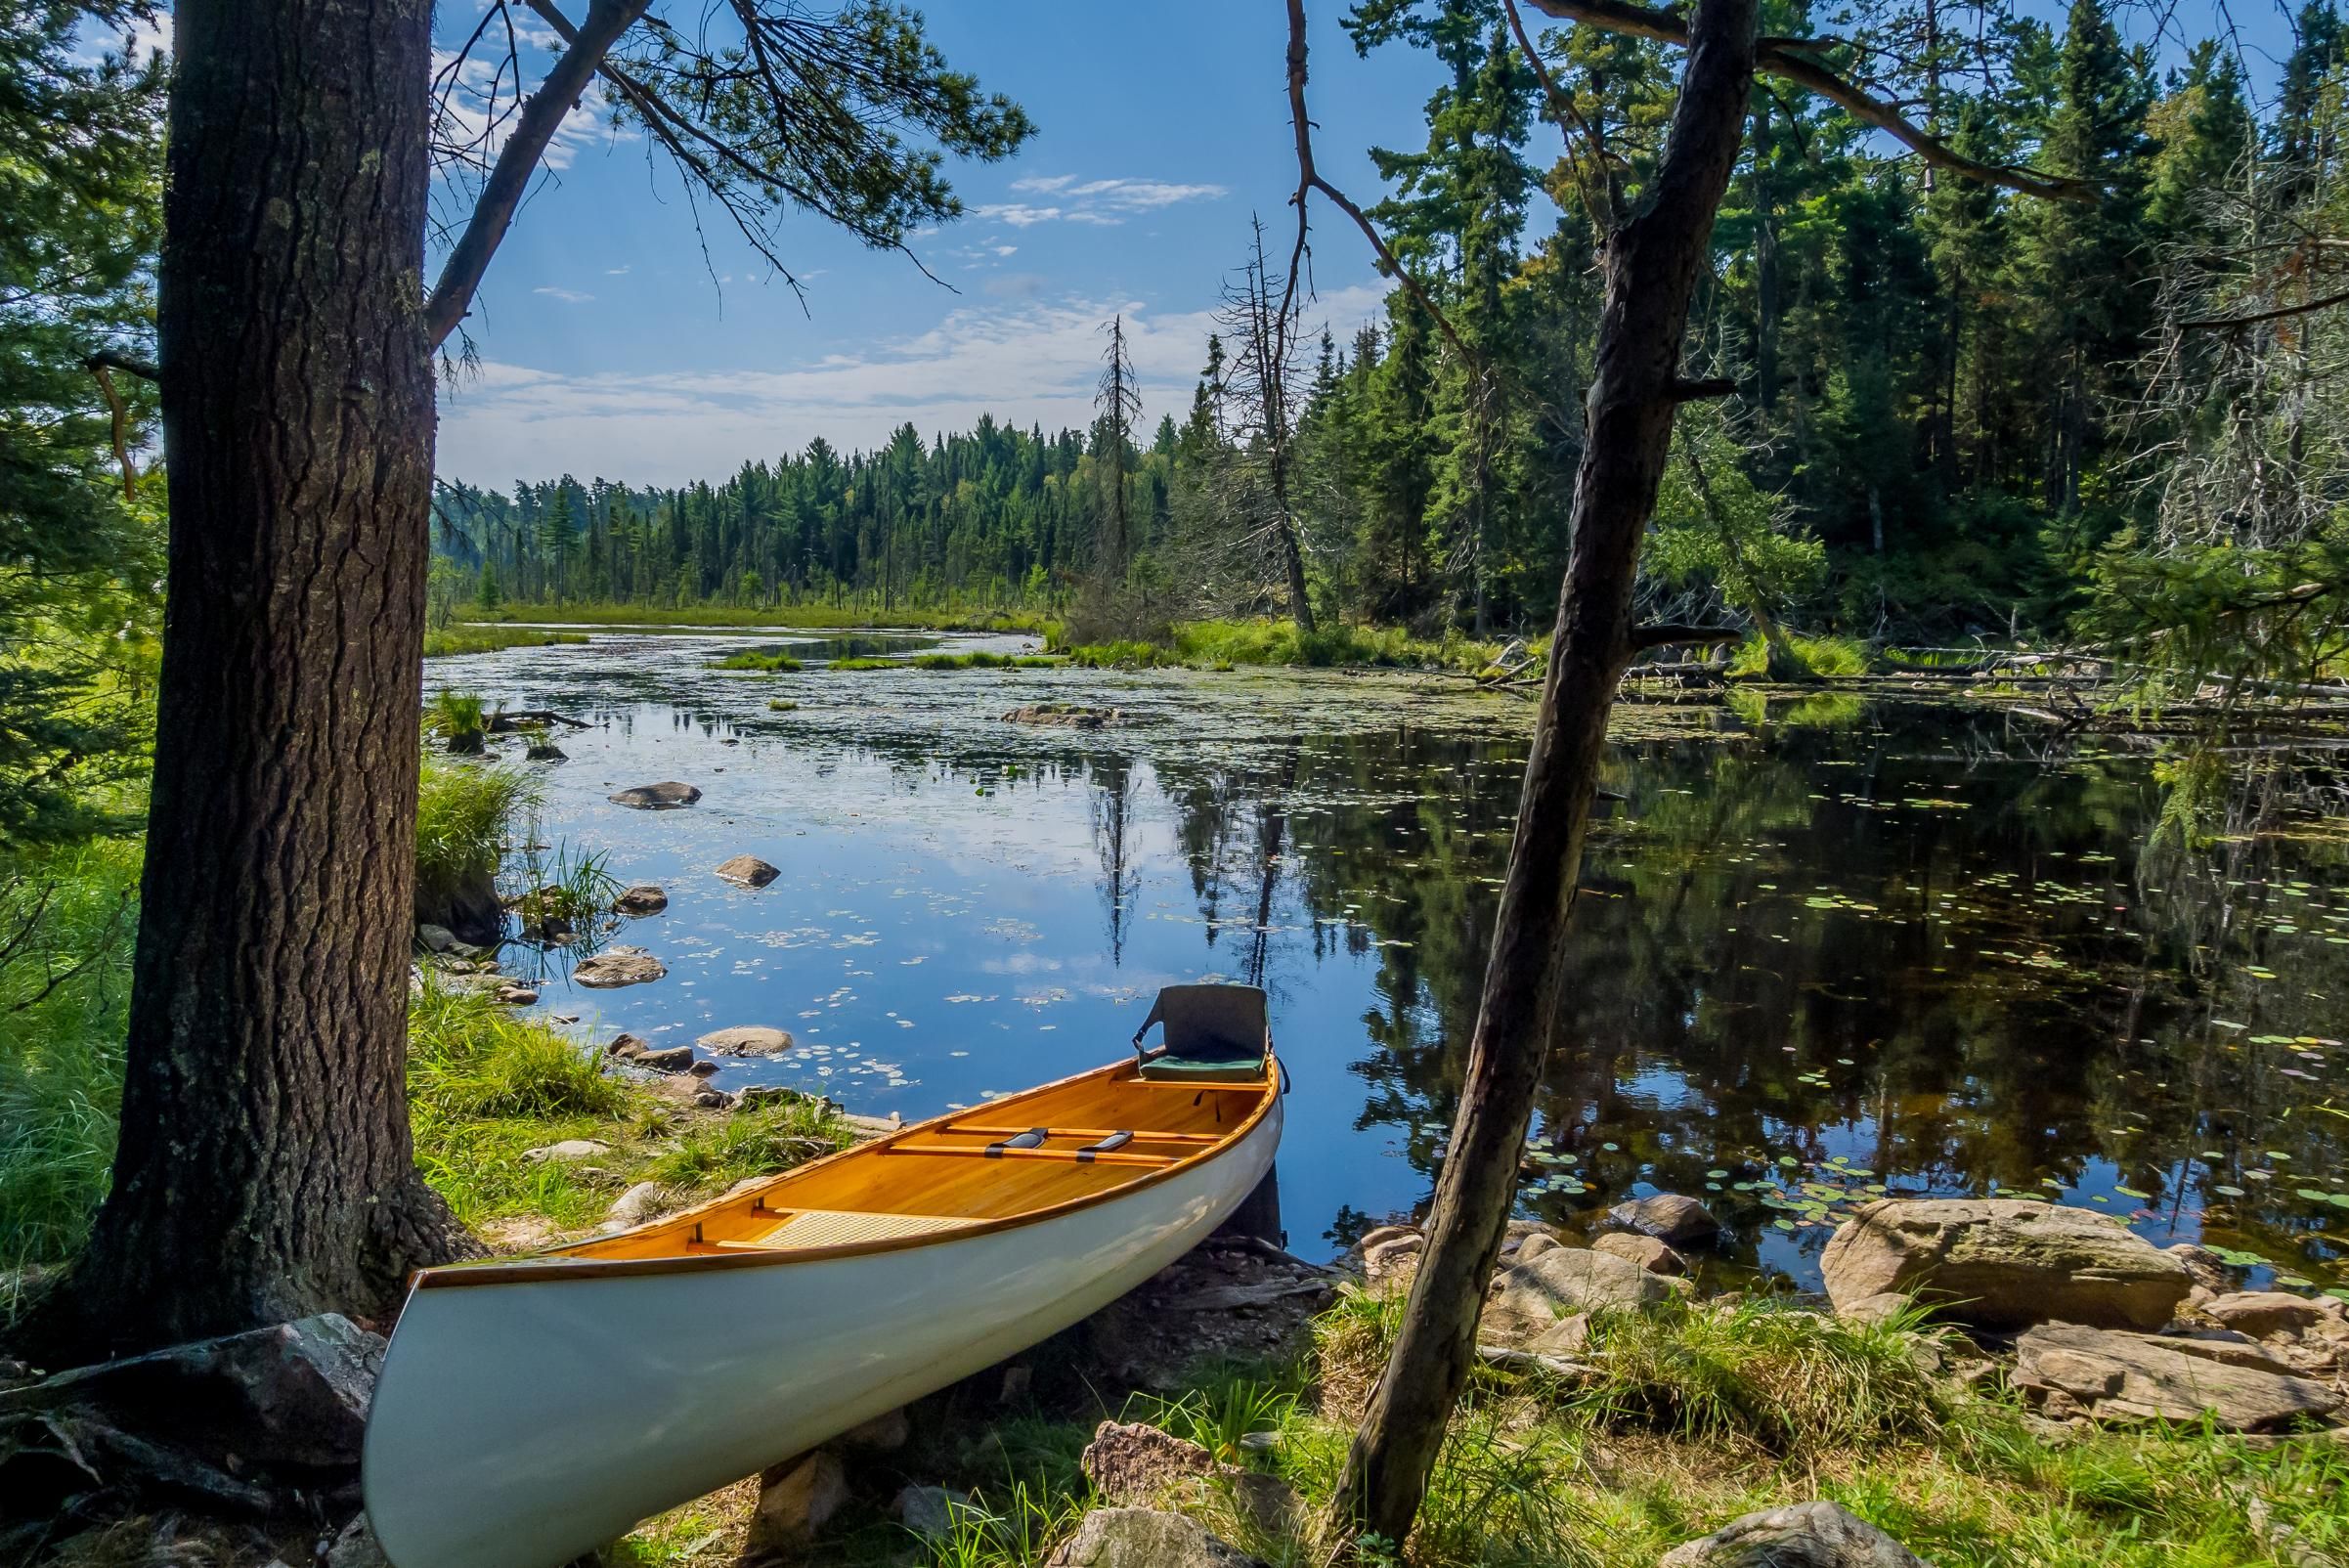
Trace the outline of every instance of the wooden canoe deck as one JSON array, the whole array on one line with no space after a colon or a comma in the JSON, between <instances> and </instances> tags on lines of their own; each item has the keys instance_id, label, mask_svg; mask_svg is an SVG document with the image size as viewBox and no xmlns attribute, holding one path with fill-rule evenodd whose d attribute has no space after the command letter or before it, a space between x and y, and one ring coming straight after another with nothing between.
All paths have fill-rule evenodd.
<instances>
[{"instance_id":1,"label":"wooden canoe deck","mask_svg":"<svg viewBox=\"0 0 2349 1568\"><path fill-rule=\"evenodd\" d=\"M1278 1091L1277 1080L1209 1085L1142 1081L1129 1062L926 1121L775 1178L765 1184L622 1235L558 1249L554 1256L621 1260L782 1252L893 1241L905 1245L1115 1191L1213 1154L1234 1139ZM986 1154L987 1148L1040 1127L1048 1133L1039 1146ZM1132 1134L1115 1148L1079 1157L1081 1152L1120 1132Z\"/></svg>"}]
</instances>

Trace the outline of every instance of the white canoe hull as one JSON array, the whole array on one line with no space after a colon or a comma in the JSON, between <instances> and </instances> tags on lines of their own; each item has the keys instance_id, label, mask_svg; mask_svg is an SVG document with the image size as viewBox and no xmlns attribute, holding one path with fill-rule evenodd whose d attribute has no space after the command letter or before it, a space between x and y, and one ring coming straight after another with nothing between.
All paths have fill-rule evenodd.
<instances>
[{"instance_id":1,"label":"white canoe hull","mask_svg":"<svg viewBox=\"0 0 2349 1568\"><path fill-rule=\"evenodd\" d=\"M547 1279L413 1290L375 1394L365 1448L365 1502L375 1535L396 1568L555 1568L655 1514L793 1456L1027 1347L1095 1312L1187 1252L1232 1213L1270 1170L1283 1126L1277 1096L1259 1123L1214 1157L1103 1201L1023 1223L884 1252L729 1268L562 1278L574 1265L544 1264Z\"/></svg>"}]
</instances>

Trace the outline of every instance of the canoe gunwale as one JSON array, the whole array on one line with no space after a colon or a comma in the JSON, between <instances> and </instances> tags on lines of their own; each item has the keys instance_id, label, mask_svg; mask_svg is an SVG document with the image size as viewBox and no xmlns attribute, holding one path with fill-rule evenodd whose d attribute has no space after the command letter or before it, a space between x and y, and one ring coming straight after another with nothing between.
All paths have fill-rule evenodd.
<instances>
[{"instance_id":1,"label":"canoe gunwale","mask_svg":"<svg viewBox=\"0 0 2349 1568\"><path fill-rule=\"evenodd\" d=\"M447 1265L418 1271L411 1280L412 1290L496 1285L538 1285L636 1276L782 1267L947 1244L1043 1222L1116 1200L1182 1175L1242 1148L1279 1102L1284 1087L1279 1061L1268 1049L1263 1082L1206 1085L1220 1090L1258 1090L1255 1105L1228 1135L1181 1158L1106 1189L1045 1206L933 1233L805 1248L766 1248L631 1258L578 1256L569 1248L557 1248L528 1259ZM830 1163L885 1152L904 1139L935 1130L971 1113L965 1109L908 1124L883 1138L830 1154L778 1174L764 1187L728 1194L637 1228L679 1225L763 1196L771 1189ZM1120 1062L1040 1085L995 1105L1005 1105L1096 1078L1109 1078L1134 1069L1131 1062ZM632 1233L626 1231L570 1245L574 1248L610 1243Z\"/></svg>"}]
</instances>

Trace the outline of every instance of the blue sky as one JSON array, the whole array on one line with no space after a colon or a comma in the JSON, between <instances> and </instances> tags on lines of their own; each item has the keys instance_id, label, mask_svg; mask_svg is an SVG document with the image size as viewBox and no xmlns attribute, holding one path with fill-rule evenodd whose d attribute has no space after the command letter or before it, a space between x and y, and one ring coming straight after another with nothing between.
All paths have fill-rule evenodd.
<instances>
[{"instance_id":1,"label":"blue sky","mask_svg":"<svg viewBox=\"0 0 2349 1568\"><path fill-rule=\"evenodd\" d=\"M815 219L792 219L779 247L806 286L805 308L719 220L699 237L675 176L638 136L613 133L592 98L567 121L552 161L492 265L468 324L481 365L443 394L438 463L443 476L498 486L565 474L662 484L726 477L746 460L796 452L818 434L842 448L873 447L909 419L924 435L969 427L982 412L1051 430L1088 420L1107 318L1125 314L1151 422L1188 405L1222 281L1241 260L1251 211L1264 217L1284 259L1294 169L1284 92L1283 8L1275 1L963 0L925 7L931 36L953 65L1024 105L1040 131L1016 160L950 170L971 215L916 242L938 284L901 256L866 251ZM1321 170L1367 205L1381 194L1366 149L1423 146L1422 107L1439 78L1425 54L1394 45L1359 59L1338 26L1343 0L1312 0L1313 107ZM2283 0L2150 0L2119 11L2133 37L2164 28L2164 59L2221 16L2234 25L2251 80L2266 84L2291 42ZM1345 334L1379 306L1369 247L1336 212L1316 203L1312 317ZM446 0L437 26L451 47L478 21L481 0ZM2060 25L2066 0L2031 0L2026 7ZM168 43L168 19L146 41Z\"/></svg>"},{"instance_id":2,"label":"blue sky","mask_svg":"<svg viewBox=\"0 0 2349 1568\"><path fill-rule=\"evenodd\" d=\"M443 398L439 463L444 476L499 485L560 473L664 483L726 475L746 459L796 451L818 433L840 447L873 446L907 419L926 434L969 426L982 411L1051 429L1087 420L1107 317L1125 312L1151 419L1189 404L1221 277L1241 259L1251 210L1263 215L1285 258L1294 167L1283 89L1284 22L1273 0L1191 0L1180 6L1104 5L1068 0L991 0L928 8L929 30L949 61L1024 105L1040 131L1016 160L952 171L971 215L916 242L921 257L955 292L927 280L903 257L867 251L808 218L790 222L781 249L807 287L805 309L734 236L710 226L707 261L673 173L636 138L615 139L575 110L560 171L537 191L494 263L469 323L483 370ZM1335 24L1337 8L1318 6L1313 98L1324 172L1369 200L1377 193L1366 147L1422 143L1421 109L1437 78L1426 57L1397 48L1359 60ZM1316 311L1346 330L1375 309L1374 270L1363 239L1326 208L1316 212ZM471 21L470 6L446 6L442 35Z\"/></svg>"}]
</instances>

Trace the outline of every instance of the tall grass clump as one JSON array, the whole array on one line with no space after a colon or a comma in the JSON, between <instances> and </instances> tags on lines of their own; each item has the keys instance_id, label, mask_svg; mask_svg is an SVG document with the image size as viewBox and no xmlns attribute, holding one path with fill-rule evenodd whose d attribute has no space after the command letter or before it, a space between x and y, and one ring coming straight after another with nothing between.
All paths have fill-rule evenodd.
<instances>
[{"instance_id":1,"label":"tall grass clump","mask_svg":"<svg viewBox=\"0 0 2349 1568\"><path fill-rule=\"evenodd\" d=\"M412 1111L420 1128L427 1119L510 1118L553 1119L570 1116L617 1115L630 1104L626 1086L610 1076L572 1040L549 1027L511 1013L478 991L441 985L428 977L411 1005L409 1079Z\"/></svg>"},{"instance_id":2,"label":"tall grass clump","mask_svg":"<svg viewBox=\"0 0 2349 1568\"><path fill-rule=\"evenodd\" d=\"M141 847L137 841L99 840L20 857L0 877L0 1320L13 1313L28 1269L63 1263L78 1249L107 1188L116 1139L129 969L135 936Z\"/></svg>"},{"instance_id":3,"label":"tall grass clump","mask_svg":"<svg viewBox=\"0 0 2349 1568\"><path fill-rule=\"evenodd\" d=\"M460 889L496 877L511 823L541 804L541 786L533 775L505 766L440 762L429 759L422 763L417 819L416 903L419 908L432 908L456 896Z\"/></svg>"},{"instance_id":4,"label":"tall grass clump","mask_svg":"<svg viewBox=\"0 0 2349 1568\"><path fill-rule=\"evenodd\" d=\"M744 671L769 673L799 673L805 668L800 659L780 650L766 651L753 649L738 651L707 667L723 671Z\"/></svg>"},{"instance_id":5,"label":"tall grass clump","mask_svg":"<svg viewBox=\"0 0 2349 1568\"><path fill-rule=\"evenodd\" d=\"M1866 645L1857 639L1831 635L1810 636L1788 633L1781 639L1797 670L1810 677L1823 678L1849 677L1868 674L1872 661ZM1734 678L1764 678L1770 672L1770 651L1767 641L1758 633L1737 646L1725 674Z\"/></svg>"},{"instance_id":6,"label":"tall grass clump","mask_svg":"<svg viewBox=\"0 0 2349 1568\"><path fill-rule=\"evenodd\" d=\"M1928 1439L1938 1429L1945 1403L1918 1349L1935 1341L1916 1311L1880 1324L1855 1323L1755 1299L1728 1306L1672 1304L1635 1313L1601 1315L1593 1324L1592 1348L1603 1377L1581 1398L1602 1425L1649 1425L1696 1441L1752 1441L1776 1456L1803 1456L1899 1439Z\"/></svg>"},{"instance_id":7,"label":"tall grass clump","mask_svg":"<svg viewBox=\"0 0 2349 1568\"><path fill-rule=\"evenodd\" d=\"M678 1137L652 1162L650 1177L671 1186L720 1190L746 1178L778 1172L847 1146L851 1140L848 1129L823 1100L794 1095L742 1110L707 1129Z\"/></svg>"}]
</instances>

